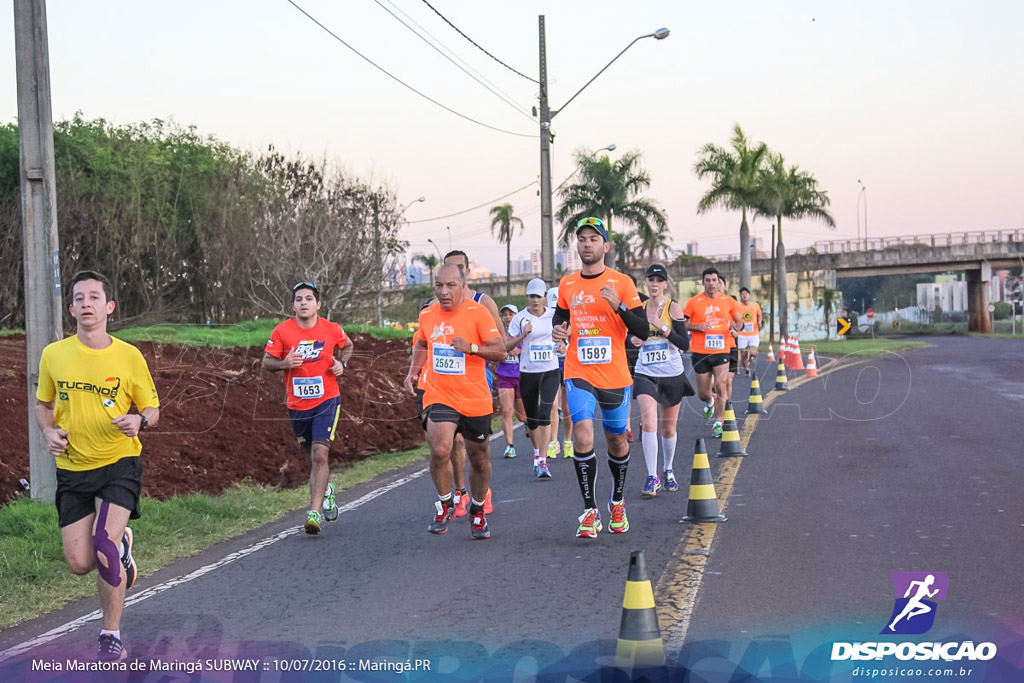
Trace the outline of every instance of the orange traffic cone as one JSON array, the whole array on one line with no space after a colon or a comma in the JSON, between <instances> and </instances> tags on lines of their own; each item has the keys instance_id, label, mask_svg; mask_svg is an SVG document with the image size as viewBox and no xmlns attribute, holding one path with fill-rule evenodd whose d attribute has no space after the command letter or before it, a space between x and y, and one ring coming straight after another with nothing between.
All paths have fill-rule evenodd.
<instances>
[{"instance_id":1,"label":"orange traffic cone","mask_svg":"<svg viewBox=\"0 0 1024 683\"><path fill-rule=\"evenodd\" d=\"M791 352L789 339L788 335L781 338L780 345L780 361L788 370L791 366Z\"/></svg>"},{"instance_id":2,"label":"orange traffic cone","mask_svg":"<svg viewBox=\"0 0 1024 683\"><path fill-rule=\"evenodd\" d=\"M806 373L806 377L818 377L816 359L813 347L811 347L807 362Z\"/></svg>"},{"instance_id":3,"label":"orange traffic cone","mask_svg":"<svg viewBox=\"0 0 1024 683\"><path fill-rule=\"evenodd\" d=\"M771 344L769 346L767 357L767 363L774 363L776 360Z\"/></svg>"},{"instance_id":4,"label":"orange traffic cone","mask_svg":"<svg viewBox=\"0 0 1024 683\"><path fill-rule=\"evenodd\" d=\"M805 369L805 367L802 358L802 353L800 349L798 337L793 337L793 362L792 369L800 371Z\"/></svg>"}]
</instances>

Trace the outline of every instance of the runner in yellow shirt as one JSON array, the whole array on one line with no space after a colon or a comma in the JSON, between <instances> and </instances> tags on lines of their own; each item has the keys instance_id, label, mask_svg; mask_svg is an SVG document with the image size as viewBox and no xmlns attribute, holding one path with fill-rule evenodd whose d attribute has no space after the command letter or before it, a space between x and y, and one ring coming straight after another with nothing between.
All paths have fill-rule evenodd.
<instances>
[{"instance_id":1,"label":"runner in yellow shirt","mask_svg":"<svg viewBox=\"0 0 1024 683\"><path fill-rule=\"evenodd\" d=\"M750 364L757 358L760 339L760 329L762 325L762 312L758 303L751 300L751 294L749 288L744 287L740 288L740 312L742 320L742 327L739 332L737 343L740 354L740 360L747 377L751 376Z\"/></svg>"},{"instance_id":2,"label":"runner in yellow shirt","mask_svg":"<svg viewBox=\"0 0 1024 683\"><path fill-rule=\"evenodd\" d=\"M159 399L145 359L137 348L107 334L107 320L115 308L110 280L95 271L81 271L72 278L70 312L77 324L76 335L48 345L42 352L36 396L35 419L57 464L56 504L65 558L73 574L86 575L95 568L103 618L97 654L100 661L121 661L127 658L119 629L126 589L134 584L138 571L132 555L133 534L127 520L140 517L139 503L142 487L141 444L138 434L159 421Z\"/></svg>"}]
</instances>

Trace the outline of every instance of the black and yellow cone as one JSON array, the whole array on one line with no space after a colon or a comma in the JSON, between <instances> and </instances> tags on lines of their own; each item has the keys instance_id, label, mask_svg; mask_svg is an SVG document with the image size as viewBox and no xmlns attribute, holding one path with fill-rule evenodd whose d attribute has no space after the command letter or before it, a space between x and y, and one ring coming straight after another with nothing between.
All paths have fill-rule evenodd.
<instances>
[{"instance_id":1,"label":"black and yellow cone","mask_svg":"<svg viewBox=\"0 0 1024 683\"><path fill-rule=\"evenodd\" d=\"M632 551L630 558L630 563L623 604L623 609L616 651L616 667L627 669L639 669L665 666L665 653L659 627L652 586L647 573L643 551Z\"/></svg>"},{"instance_id":2,"label":"black and yellow cone","mask_svg":"<svg viewBox=\"0 0 1024 683\"><path fill-rule=\"evenodd\" d=\"M784 363L780 361L778 367L778 372L776 384L773 390L780 391L788 391L788 387L786 385L787 380L786 373L786 368Z\"/></svg>"},{"instance_id":3,"label":"black and yellow cone","mask_svg":"<svg viewBox=\"0 0 1024 683\"><path fill-rule=\"evenodd\" d=\"M748 414L763 414L766 412L763 404L763 398L760 389L759 380L755 377L751 380L750 395L746 412Z\"/></svg>"},{"instance_id":4,"label":"black and yellow cone","mask_svg":"<svg viewBox=\"0 0 1024 683\"><path fill-rule=\"evenodd\" d=\"M742 447L734 410L731 401L727 399L723 418L724 420L721 441L720 450L716 457L724 457L745 456L749 454L744 451Z\"/></svg>"},{"instance_id":5,"label":"black and yellow cone","mask_svg":"<svg viewBox=\"0 0 1024 683\"><path fill-rule=\"evenodd\" d=\"M728 520L720 512L714 487L708 456L703 438L698 438L696 442L686 515L680 521L695 523L723 522Z\"/></svg>"}]
</instances>

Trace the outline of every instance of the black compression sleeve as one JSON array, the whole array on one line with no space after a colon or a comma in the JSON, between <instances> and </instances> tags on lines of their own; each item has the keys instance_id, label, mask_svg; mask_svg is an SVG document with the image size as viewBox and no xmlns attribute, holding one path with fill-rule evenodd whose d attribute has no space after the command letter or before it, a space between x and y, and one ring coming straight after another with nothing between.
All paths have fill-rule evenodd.
<instances>
[{"instance_id":1,"label":"black compression sleeve","mask_svg":"<svg viewBox=\"0 0 1024 683\"><path fill-rule=\"evenodd\" d=\"M556 307L554 314L553 313L552 325L556 327L564 323L569 322L570 318L569 311L560 307Z\"/></svg>"},{"instance_id":2,"label":"black compression sleeve","mask_svg":"<svg viewBox=\"0 0 1024 683\"><path fill-rule=\"evenodd\" d=\"M681 350L685 351L689 350L689 337L686 329L686 325L685 321L672 319L672 329L667 337L670 342Z\"/></svg>"},{"instance_id":3,"label":"black compression sleeve","mask_svg":"<svg viewBox=\"0 0 1024 683\"><path fill-rule=\"evenodd\" d=\"M650 325L647 319L645 309L641 306L622 312L620 309L619 314L623 321L626 325L629 333L645 341L650 335Z\"/></svg>"}]
</instances>

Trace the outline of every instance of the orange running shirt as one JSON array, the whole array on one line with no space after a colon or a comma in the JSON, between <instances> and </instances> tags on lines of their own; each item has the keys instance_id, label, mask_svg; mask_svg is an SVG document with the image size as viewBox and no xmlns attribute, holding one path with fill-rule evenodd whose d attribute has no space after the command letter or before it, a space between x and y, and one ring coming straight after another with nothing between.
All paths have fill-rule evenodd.
<instances>
[{"instance_id":1,"label":"orange running shirt","mask_svg":"<svg viewBox=\"0 0 1024 683\"><path fill-rule=\"evenodd\" d=\"M730 332L730 323L735 313L739 311L739 302L727 295L721 294L711 298L702 293L691 298L683 308L683 312L692 324L708 324L712 326L706 333L691 329L691 352L703 354L726 354L735 343Z\"/></svg>"},{"instance_id":2,"label":"orange running shirt","mask_svg":"<svg viewBox=\"0 0 1024 683\"><path fill-rule=\"evenodd\" d=\"M632 384L625 349L626 326L619 314L601 295L601 289L608 284L614 287L620 299L630 309L642 306L636 287L628 276L607 267L600 275L585 278L580 271L567 275L560 280L557 306L570 312L570 339L565 361L564 379L583 379L598 389L620 389Z\"/></svg>"},{"instance_id":3,"label":"orange running shirt","mask_svg":"<svg viewBox=\"0 0 1024 683\"><path fill-rule=\"evenodd\" d=\"M760 330L758 324L758 318L761 317L761 309L758 303L752 301L745 305L739 302L738 309L741 315L743 326L739 332L740 335L749 336L759 335Z\"/></svg>"},{"instance_id":4,"label":"orange running shirt","mask_svg":"<svg viewBox=\"0 0 1024 683\"><path fill-rule=\"evenodd\" d=\"M284 379L287 396L287 407L292 410L309 410L341 394L335 375L330 370L334 361L334 351L349 344L349 339L340 325L319 317L313 328L302 329L294 318L281 323L274 328L265 348L266 353L277 359L283 359L295 348L303 358L303 364L296 369L284 369Z\"/></svg>"},{"instance_id":5,"label":"orange running shirt","mask_svg":"<svg viewBox=\"0 0 1024 683\"><path fill-rule=\"evenodd\" d=\"M424 389L423 407L438 404L449 406L465 417L477 417L491 414L493 410L491 393L486 376L486 361L481 356L460 353L452 347L454 337L461 337L471 344L483 345L490 340L501 336L490 312L481 304L466 298L455 311L445 312L437 302L420 311L418 326L427 345L427 359L421 377L421 384Z\"/></svg>"},{"instance_id":6,"label":"orange running shirt","mask_svg":"<svg viewBox=\"0 0 1024 683\"><path fill-rule=\"evenodd\" d=\"M424 364L417 378L416 387L421 390L424 390L424 383L426 375L426 365ZM415 352L415 350L419 341L422 340L426 341L420 328L417 328L412 338L412 347Z\"/></svg>"}]
</instances>

